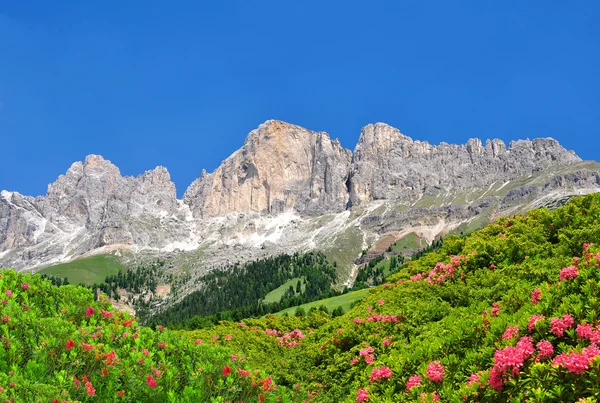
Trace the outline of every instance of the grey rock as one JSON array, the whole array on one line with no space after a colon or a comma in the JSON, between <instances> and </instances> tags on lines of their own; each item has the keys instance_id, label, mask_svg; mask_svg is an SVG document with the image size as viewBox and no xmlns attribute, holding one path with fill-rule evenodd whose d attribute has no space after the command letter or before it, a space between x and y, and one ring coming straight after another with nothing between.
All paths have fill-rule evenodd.
<instances>
[{"instance_id":1,"label":"grey rock","mask_svg":"<svg viewBox=\"0 0 600 403\"><path fill-rule=\"evenodd\" d=\"M504 141L471 139L464 145L441 143L437 146L412 139L393 127L380 123L364 126L353 154L326 133L312 131L280 121L270 120L249 133L242 147L228 158L212 173L203 172L187 189L182 200L177 200L175 187L166 169L161 166L136 177L122 176L117 167L100 156L90 155L82 162L76 162L48 188L47 195L34 198L7 191L0 192L0 265L19 269L39 267L114 248L128 248L139 255L169 254L174 265L184 256L195 277L212 267L302 250L317 249L334 251L336 256L350 255L349 263L359 256L360 251L387 233L399 238L413 231L427 241L478 220L481 224L495 217L545 205L556 205L572 196L600 190L600 164L584 161L552 139L518 140L506 146ZM201 258L194 250L202 246Z\"/></svg>"}]
</instances>

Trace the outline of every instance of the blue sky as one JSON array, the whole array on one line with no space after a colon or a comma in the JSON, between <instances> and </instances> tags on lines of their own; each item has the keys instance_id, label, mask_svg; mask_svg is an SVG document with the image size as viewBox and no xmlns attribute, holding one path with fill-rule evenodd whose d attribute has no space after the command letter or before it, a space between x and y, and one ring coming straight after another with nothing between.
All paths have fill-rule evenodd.
<instances>
[{"instance_id":1,"label":"blue sky","mask_svg":"<svg viewBox=\"0 0 600 403\"><path fill-rule=\"evenodd\" d=\"M352 150L364 125L383 120L415 139L464 143L469 137L512 139L552 136L585 159L600 159L600 2L594 1L310 1L80 1L0 1L0 188L32 195L44 194L48 186L75 161L95 152L114 162L125 175L137 175L160 164L168 168L180 194L205 169L211 171L242 144L248 132L267 119L279 119L328 133Z\"/></svg>"}]
</instances>

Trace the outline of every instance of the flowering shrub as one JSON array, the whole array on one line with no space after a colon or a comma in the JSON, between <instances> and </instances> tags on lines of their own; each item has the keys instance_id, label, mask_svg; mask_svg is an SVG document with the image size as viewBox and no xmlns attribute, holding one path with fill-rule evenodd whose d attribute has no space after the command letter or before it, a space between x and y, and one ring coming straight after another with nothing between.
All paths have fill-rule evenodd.
<instances>
[{"instance_id":1,"label":"flowering shrub","mask_svg":"<svg viewBox=\"0 0 600 403\"><path fill-rule=\"evenodd\" d=\"M115 312L106 300L94 301L92 291L74 286L55 287L37 275L20 274L10 270L1 270L0 275L0 293L10 298L0 305L0 315L10 317L9 321L0 322L0 399L9 402L78 402L144 401L153 402L208 402L216 398L236 401L294 402L307 398L304 390L276 386L265 372L251 369L246 361L231 359L231 354L225 348L197 343L163 328L155 331L139 325L124 312Z\"/></svg>"},{"instance_id":2,"label":"flowering shrub","mask_svg":"<svg viewBox=\"0 0 600 403\"><path fill-rule=\"evenodd\" d=\"M440 248L427 253L387 279L386 286L372 287L367 297L342 316L333 319L318 310L302 318L270 315L237 323L222 322L216 327L190 332L143 328L125 314L115 312L105 303L92 301L89 292L73 287L41 287L39 278L6 272L0 280L0 399L28 401L23 393L35 393L41 401L115 401L138 401L275 402L372 402L595 402L600 393L600 308L598 304L600 277L600 194L572 199L566 206L552 211L543 208L524 215L505 217L469 236L447 236ZM95 312L86 317L88 306Z\"/></svg>"}]
</instances>

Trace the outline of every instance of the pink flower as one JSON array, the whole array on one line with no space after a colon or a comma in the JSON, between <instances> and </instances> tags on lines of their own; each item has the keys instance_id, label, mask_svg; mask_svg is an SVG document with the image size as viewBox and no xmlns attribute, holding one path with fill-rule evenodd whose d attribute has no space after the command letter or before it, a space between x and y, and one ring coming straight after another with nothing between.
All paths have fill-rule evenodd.
<instances>
[{"instance_id":1,"label":"pink flower","mask_svg":"<svg viewBox=\"0 0 600 403\"><path fill-rule=\"evenodd\" d=\"M491 316L493 317L497 317L501 309L500 308L499 304L496 302L495 301L492 305L493 309L492 307Z\"/></svg>"},{"instance_id":2,"label":"pink flower","mask_svg":"<svg viewBox=\"0 0 600 403\"><path fill-rule=\"evenodd\" d=\"M70 349L74 348L74 344L75 345L73 340L71 339L69 339L66 343L65 348L68 350L72 350Z\"/></svg>"},{"instance_id":3,"label":"pink flower","mask_svg":"<svg viewBox=\"0 0 600 403\"><path fill-rule=\"evenodd\" d=\"M540 288L536 289L531 293L531 300L534 305L536 305L541 299L542 294Z\"/></svg>"},{"instance_id":4,"label":"pink flower","mask_svg":"<svg viewBox=\"0 0 600 403\"><path fill-rule=\"evenodd\" d=\"M576 267L574 266L568 266L570 267L564 268L560 271L560 280L562 281L568 279L573 279L578 277L578 271Z\"/></svg>"},{"instance_id":5,"label":"pink flower","mask_svg":"<svg viewBox=\"0 0 600 403\"><path fill-rule=\"evenodd\" d=\"M351 365L355 365L358 361L358 359L356 358L354 358L350 360Z\"/></svg>"},{"instance_id":6,"label":"pink flower","mask_svg":"<svg viewBox=\"0 0 600 403\"><path fill-rule=\"evenodd\" d=\"M228 335L225 336L225 339L228 340L232 340L232 336L228 334Z\"/></svg>"},{"instance_id":7,"label":"pink flower","mask_svg":"<svg viewBox=\"0 0 600 403\"><path fill-rule=\"evenodd\" d=\"M532 315L530 318L528 326L528 330L530 334L531 333L535 327L537 323L538 322L545 319L544 315Z\"/></svg>"},{"instance_id":8,"label":"pink flower","mask_svg":"<svg viewBox=\"0 0 600 403\"><path fill-rule=\"evenodd\" d=\"M200 339L196 339L195 342L196 345L202 344L202 340Z\"/></svg>"},{"instance_id":9,"label":"pink flower","mask_svg":"<svg viewBox=\"0 0 600 403\"><path fill-rule=\"evenodd\" d=\"M411 376L407 382L406 385L406 391L407 393L413 388L421 385L421 376L417 375L415 376Z\"/></svg>"},{"instance_id":10,"label":"pink flower","mask_svg":"<svg viewBox=\"0 0 600 403\"><path fill-rule=\"evenodd\" d=\"M229 365L227 365L223 368L222 373L223 376L227 376L231 373L231 369Z\"/></svg>"},{"instance_id":11,"label":"pink flower","mask_svg":"<svg viewBox=\"0 0 600 403\"><path fill-rule=\"evenodd\" d=\"M212 336L213 340L218 340L218 336L216 335L214 335Z\"/></svg>"},{"instance_id":12,"label":"pink flower","mask_svg":"<svg viewBox=\"0 0 600 403\"><path fill-rule=\"evenodd\" d=\"M565 314L562 318L551 318L551 332L560 338L564 335L564 331L574 325L574 320L569 314Z\"/></svg>"},{"instance_id":13,"label":"pink flower","mask_svg":"<svg viewBox=\"0 0 600 403\"><path fill-rule=\"evenodd\" d=\"M381 300L378 300L377 304L381 306L382 305L384 305L385 301L383 299L379 299Z\"/></svg>"},{"instance_id":14,"label":"pink flower","mask_svg":"<svg viewBox=\"0 0 600 403\"><path fill-rule=\"evenodd\" d=\"M443 379L445 374L445 370L443 366L441 365L439 361L435 361L430 363L429 364L427 370L427 376L432 382L437 383L441 382Z\"/></svg>"},{"instance_id":15,"label":"pink flower","mask_svg":"<svg viewBox=\"0 0 600 403\"><path fill-rule=\"evenodd\" d=\"M384 367L377 368L373 368L370 378L371 383L373 383L378 380L383 379L390 379L392 375L392 374L391 370L387 367L383 366Z\"/></svg>"},{"instance_id":16,"label":"pink flower","mask_svg":"<svg viewBox=\"0 0 600 403\"><path fill-rule=\"evenodd\" d=\"M8 298L12 298L13 294L11 290L10 289L6 291L5 294Z\"/></svg>"},{"instance_id":17,"label":"pink flower","mask_svg":"<svg viewBox=\"0 0 600 403\"><path fill-rule=\"evenodd\" d=\"M157 383L155 379L154 379L152 375L148 375L147 378L147 385L151 388L155 388L157 387Z\"/></svg>"},{"instance_id":18,"label":"pink flower","mask_svg":"<svg viewBox=\"0 0 600 403\"><path fill-rule=\"evenodd\" d=\"M163 341L157 345L159 346L157 347L164 348L162 349L166 348L166 344L165 341Z\"/></svg>"},{"instance_id":19,"label":"pink flower","mask_svg":"<svg viewBox=\"0 0 600 403\"><path fill-rule=\"evenodd\" d=\"M499 392L501 392L503 387L503 382L502 375L504 374L500 368L495 366L490 369L490 373L488 381L488 385L495 390Z\"/></svg>"},{"instance_id":20,"label":"pink flower","mask_svg":"<svg viewBox=\"0 0 600 403\"><path fill-rule=\"evenodd\" d=\"M90 305L86 310L85 314L87 318L88 317L89 317L93 315L95 311L94 310Z\"/></svg>"},{"instance_id":21,"label":"pink flower","mask_svg":"<svg viewBox=\"0 0 600 403\"><path fill-rule=\"evenodd\" d=\"M369 348L362 349L359 351L359 355L365 357L374 352L374 349L371 347L367 347Z\"/></svg>"},{"instance_id":22,"label":"pink flower","mask_svg":"<svg viewBox=\"0 0 600 403\"><path fill-rule=\"evenodd\" d=\"M28 283L24 283L21 287L23 290L27 290L29 289L29 285Z\"/></svg>"},{"instance_id":23,"label":"pink flower","mask_svg":"<svg viewBox=\"0 0 600 403\"><path fill-rule=\"evenodd\" d=\"M554 353L553 345L548 341L539 341L536 346L538 351L538 359L544 359L551 358Z\"/></svg>"},{"instance_id":24,"label":"pink flower","mask_svg":"<svg viewBox=\"0 0 600 403\"><path fill-rule=\"evenodd\" d=\"M591 338L594 331L592 325L585 323L581 323L583 324L578 324L576 328L577 337L580 339L589 339Z\"/></svg>"},{"instance_id":25,"label":"pink flower","mask_svg":"<svg viewBox=\"0 0 600 403\"><path fill-rule=\"evenodd\" d=\"M512 338L517 336L519 331L518 326L509 326L504 333L502 337L503 339L507 340L512 339Z\"/></svg>"},{"instance_id":26,"label":"pink flower","mask_svg":"<svg viewBox=\"0 0 600 403\"><path fill-rule=\"evenodd\" d=\"M374 360L374 356L375 355L372 354L368 355L365 359L365 363L367 364L371 364Z\"/></svg>"},{"instance_id":27,"label":"pink flower","mask_svg":"<svg viewBox=\"0 0 600 403\"><path fill-rule=\"evenodd\" d=\"M357 396L356 401L360 403L361 402L365 402L369 400L368 393L365 389L359 389L357 393Z\"/></svg>"},{"instance_id":28,"label":"pink flower","mask_svg":"<svg viewBox=\"0 0 600 403\"><path fill-rule=\"evenodd\" d=\"M553 365L557 366L561 366L566 367L569 372L578 374L582 374L585 370L589 369L590 364L593 359L598 355L600 355L600 351L595 347L590 347L587 349L583 349L582 353L577 353L571 350L571 353L563 353L557 356L553 361Z\"/></svg>"},{"instance_id":29,"label":"pink flower","mask_svg":"<svg viewBox=\"0 0 600 403\"><path fill-rule=\"evenodd\" d=\"M373 309L373 307L371 306L369 306L365 309L369 312L371 312Z\"/></svg>"},{"instance_id":30,"label":"pink flower","mask_svg":"<svg viewBox=\"0 0 600 403\"><path fill-rule=\"evenodd\" d=\"M533 338L528 336L525 336L520 338L516 345L517 348L520 349L524 358L525 359L529 358L533 354L535 350L533 344L532 345Z\"/></svg>"},{"instance_id":31,"label":"pink flower","mask_svg":"<svg viewBox=\"0 0 600 403\"><path fill-rule=\"evenodd\" d=\"M104 310L101 310L101 314L103 315L104 319L108 319L114 317L113 312L108 311Z\"/></svg>"},{"instance_id":32,"label":"pink flower","mask_svg":"<svg viewBox=\"0 0 600 403\"><path fill-rule=\"evenodd\" d=\"M472 385L477 383L481 385L478 374L472 373L468 379L467 384L467 386L472 386Z\"/></svg>"},{"instance_id":33,"label":"pink flower","mask_svg":"<svg viewBox=\"0 0 600 403\"><path fill-rule=\"evenodd\" d=\"M382 342L383 345L386 346L390 346L392 343L392 341L387 339L384 339Z\"/></svg>"}]
</instances>

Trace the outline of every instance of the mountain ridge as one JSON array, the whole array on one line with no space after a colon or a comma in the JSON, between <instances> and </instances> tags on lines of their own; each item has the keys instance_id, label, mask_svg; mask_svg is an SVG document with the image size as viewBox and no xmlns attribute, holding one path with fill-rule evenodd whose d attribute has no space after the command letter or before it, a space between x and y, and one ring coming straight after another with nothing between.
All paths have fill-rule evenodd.
<instances>
[{"instance_id":1,"label":"mountain ridge","mask_svg":"<svg viewBox=\"0 0 600 403\"><path fill-rule=\"evenodd\" d=\"M318 249L328 250L332 259L349 254L345 262L348 279L352 277L351 263L360 252L388 233L400 237L420 230L429 241L461 226L483 223L500 214L553 203L566 197L600 191L600 164L582 160L551 138L511 141L508 146L501 140L469 139L466 144L431 144L411 138L383 122L364 126L353 152L326 134L277 120L268 120L249 133L241 148L235 151L210 174L204 170L179 199L167 168L159 166L136 176L122 176L118 167L99 155L90 155L82 162L76 162L48 188L46 196L31 197L3 190L0 197L0 264L20 269L40 267L73 259L95 250L102 251L113 245L127 245L133 252L158 254L203 249L203 258L212 265L233 261L243 261L286 251Z\"/></svg>"}]
</instances>

